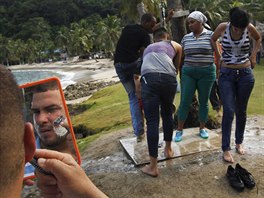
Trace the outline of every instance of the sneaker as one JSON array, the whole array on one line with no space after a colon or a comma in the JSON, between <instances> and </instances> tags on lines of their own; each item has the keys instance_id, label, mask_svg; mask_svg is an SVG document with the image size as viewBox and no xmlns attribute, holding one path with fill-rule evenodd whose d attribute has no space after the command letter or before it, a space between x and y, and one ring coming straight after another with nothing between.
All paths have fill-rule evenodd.
<instances>
[{"instance_id":1,"label":"sneaker","mask_svg":"<svg viewBox=\"0 0 264 198\"><path fill-rule=\"evenodd\" d=\"M143 141L145 138L145 133L142 134L137 136L137 138L136 138L138 143Z\"/></svg>"},{"instance_id":2,"label":"sneaker","mask_svg":"<svg viewBox=\"0 0 264 198\"><path fill-rule=\"evenodd\" d=\"M254 178L251 173L250 173L238 163L237 162L235 169L238 173L245 186L248 188L252 188L255 187L255 182Z\"/></svg>"},{"instance_id":3,"label":"sneaker","mask_svg":"<svg viewBox=\"0 0 264 198\"><path fill-rule=\"evenodd\" d=\"M244 190L245 186L240 177L237 171L230 165L229 164L226 175L228 179L231 186L232 187L236 190L240 192Z\"/></svg>"},{"instance_id":4,"label":"sneaker","mask_svg":"<svg viewBox=\"0 0 264 198\"><path fill-rule=\"evenodd\" d=\"M199 132L200 137L204 139L207 139L209 137L208 133L205 129L201 129Z\"/></svg>"},{"instance_id":5,"label":"sneaker","mask_svg":"<svg viewBox=\"0 0 264 198\"><path fill-rule=\"evenodd\" d=\"M176 133L174 140L176 142L180 142L182 139L183 131L181 131L177 130Z\"/></svg>"}]
</instances>

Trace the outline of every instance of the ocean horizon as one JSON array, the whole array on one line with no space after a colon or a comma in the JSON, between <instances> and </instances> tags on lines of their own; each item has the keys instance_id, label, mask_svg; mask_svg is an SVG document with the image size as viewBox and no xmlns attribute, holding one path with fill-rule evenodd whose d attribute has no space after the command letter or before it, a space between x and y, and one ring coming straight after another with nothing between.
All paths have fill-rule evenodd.
<instances>
[{"instance_id":1,"label":"ocean horizon","mask_svg":"<svg viewBox=\"0 0 264 198\"><path fill-rule=\"evenodd\" d=\"M12 74L13 73L18 84L18 85L22 85L28 83L37 81L53 77L57 77L59 78L63 89L67 87L67 86L71 84L75 84L76 82L72 80L74 76L74 73L72 72L53 71L48 70L12 70Z\"/></svg>"}]
</instances>

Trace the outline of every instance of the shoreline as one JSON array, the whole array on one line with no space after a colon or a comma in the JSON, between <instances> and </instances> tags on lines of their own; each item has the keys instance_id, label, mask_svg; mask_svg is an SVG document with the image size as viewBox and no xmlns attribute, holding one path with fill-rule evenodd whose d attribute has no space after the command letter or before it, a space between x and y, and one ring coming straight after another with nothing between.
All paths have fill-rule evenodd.
<instances>
[{"instance_id":1,"label":"shoreline","mask_svg":"<svg viewBox=\"0 0 264 198\"><path fill-rule=\"evenodd\" d=\"M28 64L22 65L16 65L7 67L12 71L23 70L29 70L33 71L34 70L53 71L59 73L63 73L66 77L65 81L73 81L67 85L80 83L87 82L106 82L113 81L118 82L119 80L115 71L113 60L109 59L96 59L98 60L92 59L94 60L83 60L79 61L73 60L65 62L61 61L48 63Z\"/></svg>"}]
</instances>

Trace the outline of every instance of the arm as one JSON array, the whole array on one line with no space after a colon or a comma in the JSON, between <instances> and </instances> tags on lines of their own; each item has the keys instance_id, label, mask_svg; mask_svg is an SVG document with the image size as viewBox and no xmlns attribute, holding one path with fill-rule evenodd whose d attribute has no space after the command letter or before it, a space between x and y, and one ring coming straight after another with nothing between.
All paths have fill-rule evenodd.
<instances>
[{"instance_id":1,"label":"arm","mask_svg":"<svg viewBox=\"0 0 264 198\"><path fill-rule=\"evenodd\" d=\"M256 56L258 51L260 47L261 41L261 37L259 33L254 26L250 23L248 26L249 35L255 42L254 41L253 46L250 58L251 64L251 66L253 69L256 64Z\"/></svg>"},{"instance_id":2,"label":"arm","mask_svg":"<svg viewBox=\"0 0 264 198\"><path fill-rule=\"evenodd\" d=\"M220 69L220 65L219 63L221 55L219 46L219 42L217 41L219 37L221 37L224 32L226 28L227 23L222 23L220 24L219 24L217 28L215 30L211 38L211 42L213 49L215 53L217 65L218 65L217 70Z\"/></svg>"},{"instance_id":3,"label":"arm","mask_svg":"<svg viewBox=\"0 0 264 198\"><path fill-rule=\"evenodd\" d=\"M170 21L174 14L174 10L172 9L171 8L168 12L168 16L166 17L165 22L168 23ZM160 22L156 24L152 29L154 31L162 27L163 23L162 25L162 22Z\"/></svg>"},{"instance_id":4,"label":"arm","mask_svg":"<svg viewBox=\"0 0 264 198\"><path fill-rule=\"evenodd\" d=\"M41 149L36 149L35 157L39 158L38 161L39 166L53 174L53 176L43 174L36 171L36 176L38 180L37 184L41 191L44 197L60 197L69 198L92 197L101 198L108 197L104 193L99 190L86 175L83 170L72 157L72 156L67 154L49 150Z\"/></svg>"},{"instance_id":5,"label":"arm","mask_svg":"<svg viewBox=\"0 0 264 198\"><path fill-rule=\"evenodd\" d=\"M185 55L183 49L182 49L181 62L180 60L179 69L179 77L181 80L182 72L182 68L184 64L184 59Z\"/></svg>"},{"instance_id":6,"label":"arm","mask_svg":"<svg viewBox=\"0 0 264 198\"><path fill-rule=\"evenodd\" d=\"M176 52L176 54L173 60L174 65L176 69L177 74L179 71L182 60L182 49L181 45L174 41L171 41L174 48Z\"/></svg>"},{"instance_id":7,"label":"arm","mask_svg":"<svg viewBox=\"0 0 264 198\"><path fill-rule=\"evenodd\" d=\"M135 85L136 95L138 99L141 99L141 90L140 79L140 75L136 74L134 74L134 81Z\"/></svg>"}]
</instances>

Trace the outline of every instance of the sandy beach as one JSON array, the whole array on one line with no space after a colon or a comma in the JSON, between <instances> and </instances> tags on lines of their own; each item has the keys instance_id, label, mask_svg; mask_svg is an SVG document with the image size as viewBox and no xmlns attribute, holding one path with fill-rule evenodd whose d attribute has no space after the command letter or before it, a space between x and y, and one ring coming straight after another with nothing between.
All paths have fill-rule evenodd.
<instances>
[{"instance_id":1,"label":"sandy beach","mask_svg":"<svg viewBox=\"0 0 264 198\"><path fill-rule=\"evenodd\" d=\"M113 60L107 59L103 59L81 60L74 58L66 62L61 61L55 62L44 63L32 64L17 65L8 67L13 71L20 70L50 70L58 72L62 72L68 76L68 81L67 85L76 83L89 82L100 82L119 81L114 68Z\"/></svg>"}]
</instances>

